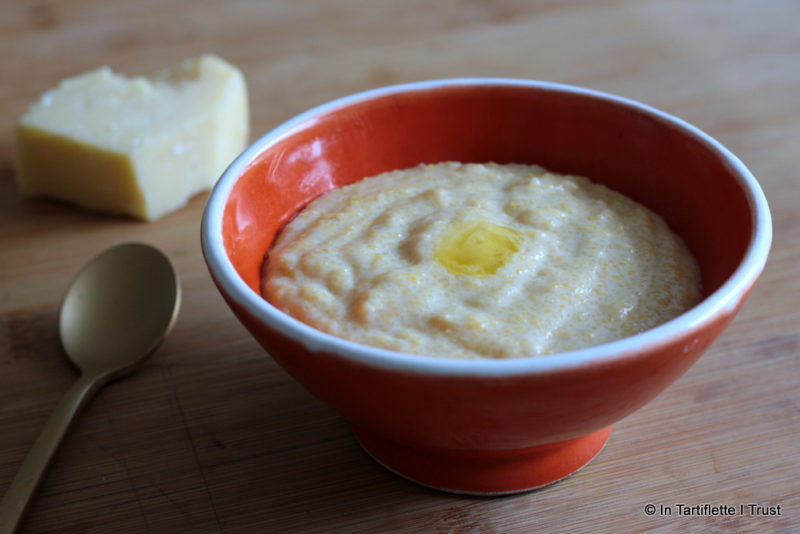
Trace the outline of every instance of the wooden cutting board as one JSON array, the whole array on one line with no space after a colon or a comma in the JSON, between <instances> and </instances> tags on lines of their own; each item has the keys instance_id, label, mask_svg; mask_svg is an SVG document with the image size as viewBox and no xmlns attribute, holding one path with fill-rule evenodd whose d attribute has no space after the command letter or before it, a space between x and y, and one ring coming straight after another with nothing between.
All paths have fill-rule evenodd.
<instances>
[{"instance_id":1,"label":"wooden cutting board","mask_svg":"<svg viewBox=\"0 0 800 534\"><path fill-rule=\"evenodd\" d=\"M183 284L183 309L173 333L139 374L105 388L77 421L53 463L23 525L22 532L104 533L109 532L582 532L685 531L800 532L800 403L796 389L800 378L800 198L796 160L800 139L800 2L625 0L578 2L534 1L356 2L97 0L65 1L39 0L0 4L0 221L0 492L6 488L56 402L76 376L61 355L56 328L60 296L85 261L108 246L130 240L149 242L165 251L176 265ZM583 471L545 490L516 496L484 499L438 493L405 481L374 463L357 445L346 422L292 381L256 344L230 313L208 277L199 246L199 223L206 196L195 197L186 208L151 224L103 217L44 200L21 200L16 191L12 161L12 127L28 105L62 78L106 64L121 72L143 74L204 52L213 52L242 67L250 87L253 138L309 107L352 92L394 83L442 77L497 76L543 79L581 85L637 99L684 118L719 139L749 166L762 183L773 210L775 242L766 271L736 321L686 375L646 407L618 423L605 450ZM734 506L736 515L710 516L703 504Z\"/></svg>"}]
</instances>

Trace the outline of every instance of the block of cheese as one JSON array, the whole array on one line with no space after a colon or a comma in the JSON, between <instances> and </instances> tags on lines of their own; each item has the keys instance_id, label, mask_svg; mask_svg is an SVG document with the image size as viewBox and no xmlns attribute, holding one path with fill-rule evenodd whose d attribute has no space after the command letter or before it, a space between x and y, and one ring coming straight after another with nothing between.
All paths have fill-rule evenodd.
<instances>
[{"instance_id":1,"label":"block of cheese","mask_svg":"<svg viewBox=\"0 0 800 534\"><path fill-rule=\"evenodd\" d=\"M249 135L249 110L245 79L239 69L215 56L206 55L145 77L126 78L105 67L63 81L33 104L17 125L15 157L19 189L23 195L51 197L93 210L153 220L184 205L190 197L211 187L230 162L246 147Z\"/></svg>"}]
</instances>

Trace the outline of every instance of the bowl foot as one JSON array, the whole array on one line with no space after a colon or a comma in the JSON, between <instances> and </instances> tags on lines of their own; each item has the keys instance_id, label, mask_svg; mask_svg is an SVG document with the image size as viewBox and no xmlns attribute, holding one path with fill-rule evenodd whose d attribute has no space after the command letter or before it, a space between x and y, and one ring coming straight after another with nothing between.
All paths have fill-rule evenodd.
<instances>
[{"instance_id":1,"label":"bowl foot","mask_svg":"<svg viewBox=\"0 0 800 534\"><path fill-rule=\"evenodd\" d=\"M405 478L431 488L456 493L491 496L523 492L543 487L562 479L584 467L598 454L608 440L612 426L591 434L562 442L509 451L470 451L419 449L389 440L380 435L359 427L353 427L355 435L364 449L379 463L391 471Z\"/></svg>"}]
</instances>

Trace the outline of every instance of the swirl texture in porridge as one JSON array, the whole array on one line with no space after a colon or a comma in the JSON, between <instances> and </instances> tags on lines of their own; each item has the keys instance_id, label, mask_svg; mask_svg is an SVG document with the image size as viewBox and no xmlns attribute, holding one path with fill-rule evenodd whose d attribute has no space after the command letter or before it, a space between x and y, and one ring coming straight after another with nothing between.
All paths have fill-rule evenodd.
<instances>
[{"instance_id":1,"label":"swirl texture in porridge","mask_svg":"<svg viewBox=\"0 0 800 534\"><path fill-rule=\"evenodd\" d=\"M700 301L699 270L690 252L660 217L634 201L583 177L555 174L533 165L465 164L446 162L386 173L334 190L310 203L282 231L268 255L262 278L262 294L273 305L316 329L356 342L411 354L455 358L513 358L551 354L593 346L638 333L672 319Z\"/></svg>"}]
</instances>

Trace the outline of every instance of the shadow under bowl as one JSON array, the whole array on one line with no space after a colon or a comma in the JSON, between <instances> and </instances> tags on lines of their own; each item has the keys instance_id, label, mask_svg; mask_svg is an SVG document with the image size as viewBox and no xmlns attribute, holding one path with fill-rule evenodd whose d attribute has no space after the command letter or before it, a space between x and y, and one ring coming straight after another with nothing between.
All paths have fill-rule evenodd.
<instances>
[{"instance_id":1,"label":"shadow under bowl","mask_svg":"<svg viewBox=\"0 0 800 534\"><path fill-rule=\"evenodd\" d=\"M519 492L540 487L565 477L589 462L606 443L612 424L641 407L684 373L731 322L765 265L771 241L769 208L758 184L746 167L717 141L683 121L635 101L576 87L543 82L502 79L455 79L392 86L346 97L313 109L285 123L255 142L227 169L211 193L202 222L202 248L213 280L239 320L286 371L324 402L348 419L365 450L392 471L425 485L449 491L489 495ZM697 306L663 325L618 341L569 353L507 360L456 360L410 355L360 345L319 332L281 312L259 295L263 261L277 233L306 203L333 189L385 171L445 161L538 164L553 172L582 175L630 197L658 213L685 242L699 263L705 298Z\"/></svg>"}]
</instances>

